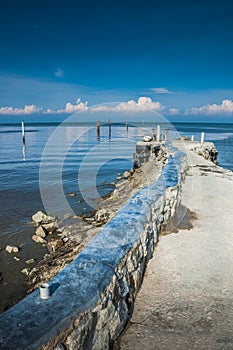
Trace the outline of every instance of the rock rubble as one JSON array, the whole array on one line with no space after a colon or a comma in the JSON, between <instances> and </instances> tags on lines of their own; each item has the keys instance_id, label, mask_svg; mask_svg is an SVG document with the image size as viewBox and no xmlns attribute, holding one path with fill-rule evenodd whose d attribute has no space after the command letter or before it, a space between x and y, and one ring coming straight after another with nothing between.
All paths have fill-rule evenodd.
<instances>
[{"instance_id":1,"label":"rock rubble","mask_svg":"<svg viewBox=\"0 0 233 350\"><path fill-rule=\"evenodd\" d=\"M91 240L102 228L109 221L116 215L118 211L127 200L142 187L147 186L156 180L171 154L164 146L160 145L157 157L152 156L151 160L145 163L139 168L125 171L123 176L127 175L128 178L116 184L115 191L107 198L102 199L98 204L99 209L87 216L65 216L63 220L60 220L40 211L33 215L33 219L36 226L36 233L39 227L46 231L46 237L44 238L34 234L32 239L47 246L49 254L46 254L43 260L29 272L28 279L29 290L31 291L38 287L40 283L48 281L51 278L76 257L87 245ZM50 232L54 233L53 237L47 237Z\"/></svg>"}]
</instances>

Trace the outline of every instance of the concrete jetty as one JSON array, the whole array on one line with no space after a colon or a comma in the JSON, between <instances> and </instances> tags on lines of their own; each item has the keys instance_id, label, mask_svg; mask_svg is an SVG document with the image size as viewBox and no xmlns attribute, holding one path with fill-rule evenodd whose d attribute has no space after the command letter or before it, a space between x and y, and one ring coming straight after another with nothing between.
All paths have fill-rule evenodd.
<instances>
[{"instance_id":1,"label":"concrete jetty","mask_svg":"<svg viewBox=\"0 0 233 350\"><path fill-rule=\"evenodd\" d=\"M161 236L153 257L149 262L142 286L137 296L133 315L126 329L115 346L117 350L126 350L193 349L204 350L233 349L233 272L232 268L233 264L233 173L218 166L191 151L194 144L190 142L184 143L175 140L174 145L186 153L189 166L182 192L182 205L189 209L191 224L188 229L178 227L177 232Z\"/></svg>"}]
</instances>

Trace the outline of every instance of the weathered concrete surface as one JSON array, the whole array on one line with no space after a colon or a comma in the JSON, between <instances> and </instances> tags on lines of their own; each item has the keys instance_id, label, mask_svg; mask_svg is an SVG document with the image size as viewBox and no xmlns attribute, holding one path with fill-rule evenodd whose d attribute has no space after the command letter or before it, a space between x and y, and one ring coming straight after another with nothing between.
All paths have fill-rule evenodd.
<instances>
[{"instance_id":1,"label":"weathered concrete surface","mask_svg":"<svg viewBox=\"0 0 233 350\"><path fill-rule=\"evenodd\" d=\"M206 350L233 349L233 247L233 173L219 167L188 150L183 149L188 155L189 170L183 187L182 200L184 205L197 215L197 219L193 223L194 227L190 230L179 230L178 234L172 234L161 237L153 258L149 263L142 287L137 297L133 316L125 332L119 340L115 348L124 350L191 349ZM176 146L182 147L182 143L176 142Z\"/></svg>"}]
</instances>

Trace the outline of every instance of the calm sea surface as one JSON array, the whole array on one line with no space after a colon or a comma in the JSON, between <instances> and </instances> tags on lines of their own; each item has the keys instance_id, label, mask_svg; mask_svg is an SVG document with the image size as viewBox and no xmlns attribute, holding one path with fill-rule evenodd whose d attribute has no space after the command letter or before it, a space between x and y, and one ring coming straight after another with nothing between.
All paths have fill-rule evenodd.
<instances>
[{"instance_id":1,"label":"calm sea surface","mask_svg":"<svg viewBox=\"0 0 233 350\"><path fill-rule=\"evenodd\" d=\"M26 291L25 276L20 272L26 266L25 261L33 257L40 260L47 250L39 244L34 243L31 239L34 229L31 223L31 217L37 210L45 210L61 217L69 212L80 214L91 211L95 205L94 197L108 195L114 188L112 184L118 173L122 173L132 167L136 141L151 130L152 126L130 126L127 132L125 125L113 125L111 131L111 140L107 126L101 127L101 138L97 139L95 126L90 124L84 125L68 125L64 126L35 124L25 126L26 136L26 151L22 147L21 125L0 125L0 205L0 293L1 297L0 311L23 297ZM214 142L219 152L219 165L233 171L233 124L173 124L180 135L195 135L195 140L199 140L202 130L206 133L205 140ZM19 246L21 249L19 253L12 255L4 251L6 244ZM71 197L70 193L76 193L76 197ZM20 260L16 261L13 256L17 256ZM180 136L172 132L173 137Z\"/></svg>"}]
</instances>

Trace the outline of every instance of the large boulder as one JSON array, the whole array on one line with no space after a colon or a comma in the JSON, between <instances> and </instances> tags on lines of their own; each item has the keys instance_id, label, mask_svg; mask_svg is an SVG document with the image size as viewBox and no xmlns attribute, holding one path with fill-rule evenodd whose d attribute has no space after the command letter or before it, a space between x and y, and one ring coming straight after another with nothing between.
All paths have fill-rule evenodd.
<instances>
[{"instance_id":1,"label":"large boulder","mask_svg":"<svg viewBox=\"0 0 233 350\"><path fill-rule=\"evenodd\" d=\"M48 215L45 213L41 211L39 211L32 216L32 220L37 224L47 224L55 221L56 218L52 216Z\"/></svg>"},{"instance_id":2,"label":"large boulder","mask_svg":"<svg viewBox=\"0 0 233 350\"><path fill-rule=\"evenodd\" d=\"M42 224L43 229L44 229L49 233L53 233L58 227L55 222L53 222L46 224Z\"/></svg>"},{"instance_id":3,"label":"large boulder","mask_svg":"<svg viewBox=\"0 0 233 350\"><path fill-rule=\"evenodd\" d=\"M128 178L132 175L131 174L129 171L125 171L124 174L124 179L130 179Z\"/></svg>"},{"instance_id":4,"label":"large boulder","mask_svg":"<svg viewBox=\"0 0 233 350\"><path fill-rule=\"evenodd\" d=\"M46 238L47 234L47 232L42 226L38 226L35 233L37 236L44 238Z\"/></svg>"},{"instance_id":5,"label":"large boulder","mask_svg":"<svg viewBox=\"0 0 233 350\"><path fill-rule=\"evenodd\" d=\"M37 243L46 244L47 244L47 241L43 238L37 235L33 235L32 238L33 241Z\"/></svg>"},{"instance_id":6,"label":"large boulder","mask_svg":"<svg viewBox=\"0 0 233 350\"><path fill-rule=\"evenodd\" d=\"M15 253L19 252L19 248L17 246L13 246L7 245L5 249L8 253Z\"/></svg>"}]
</instances>

